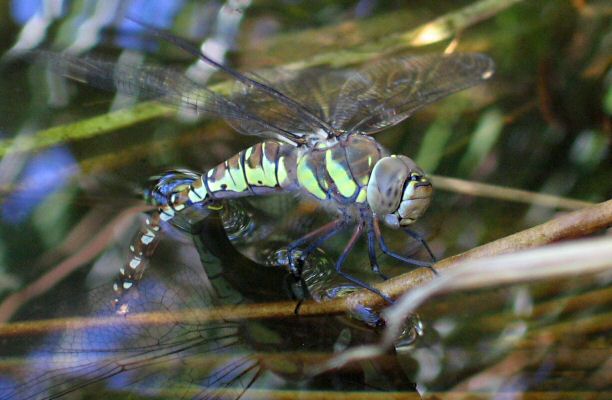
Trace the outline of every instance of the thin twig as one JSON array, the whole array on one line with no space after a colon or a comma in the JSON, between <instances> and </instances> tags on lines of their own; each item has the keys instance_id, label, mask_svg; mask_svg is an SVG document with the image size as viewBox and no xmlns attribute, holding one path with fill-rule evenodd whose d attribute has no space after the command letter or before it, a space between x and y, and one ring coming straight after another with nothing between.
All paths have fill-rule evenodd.
<instances>
[{"instance_id":1,"label":"thin twig","mask_svg":"<svg viewBox=\"0 0 612 400\"><path fill-rule=\"evenodd\" d=\"M450 392L454 393L458 391L473 390L489 393L499 390L499 384L509 381L512 376L525 371L525 367L529 365L540 365L545 357L549 357L551 353L555 355L554 363L557 370L562 366L560 358L565 356L566 368L573 371L580 370L597 370L597 367L602 366L607 358L603 349L589 349L579 348L564 349L553 345L552 340L563 338L586 336L604 335L612 329L612 313L594 315L542 327L529 332L524 338L516 342L513 346L515 350L508 354L505 358L491 366L465 379L453 387ZM586 365L576 366L577 358L579 354ZM568 361L567 354L571 355ZM549 346L543 346L544 342Z\"/></svg>"},{"instance_id":2,"label":"thin twig","mask_svg":"<svg viewBox=\"0 0 612 400\"><path fill-rule=\"evenodd\" d=\"M0 325L0 337L65 329L82 329L94 326L105 326L109 324L162 325L177 323L198 323L233 320L277 318L286 318L294 316L295 301L273 303L237 305L200 310L174 311L170 313L153 312L106 318L74 318L31 321ZM566 239L584 236L612 225L612 200L591 207L566 214L540 225L484 245L458 255L444 259L435 265L437 271L441 273L452 270L458 263L508 253L539 246ZM380 297L366 290L361 290L346 297L322 303L306 302L301 306L300 315L325 315L345 313L353 308L355 304L370 306L382 306ZM396 297L415 287L423 285L432 279L431 273L420 269L389 280L376 286L387 294Z\"/></svg>"},{"instance_id":3,"label":"thin twig","mask_svg":"<svg viewBox=\"0 0 612 400\"><path fill-rule=\"evenodd\" d=\"M486 244L457 255L449 257L435 264L435 269L440 272L455 266L458 262L483 258L541 246L566 239L582 237L612 226L612 199L608 201L562 215L547 222ZM434 277L428 270L420 269L390 279L377 287L389 296L396 297L410 289L422 285ZM366 291L359 291L343 299L350 304L358 303L372 305L376 304L381 305L381 299L373 293ZM330 307L330 312L338 312L338 305L332 304L337 301L317 305L317 307ZM302 312L308 312L309 304L304 304Z\"/></svg>"},{"instance_id":4,"label":"thin twig","mask_svg":"<svg viewBox=\"0 0 612 400\"><path fill-rule=\"evenodd\" d=\"M440 189L462 194L473 196L493 198L501 200L524 203L546 207L573 210L579 209L592 206L590 202L566 198L558 196L533 192L493 185L447 177L433 175L431 177L436 189Z\"/></svg>"},{"instance_id":5,"label":"thin twig","mask_svg":"<svg viewBox=\"0 0 612 400\"><path fill-rule=\"evenodd\" d=\"M612 304L612 288L601 288L569 297L556 297L551 300L540 303L534 306L533 310L529 313L528 320L536 320L544 317L548 315L554 315L562 310L563 314L574 314L600 307L605 308L606 304ZM504 323L510 319L516 318L516 314L510 310L492 315L486 315L481 318L476 318L474 322L480 331L493 330L498 330ZM499 310L499 304L496 308ZM546 329L546 326L541 327Z\"/></svg>"},{"instance_id":6,"label":"thin twig","mask_svg":"<svg viewBox=\"0 0 612 400\"><path fill-rule=\"evenodd\" d=\"M402 35L404 40L412 46L423 46L427 45L451 38L455 35L468 27L492 16L523 0L481 0L473 3L455 12L446 14L437 18L432 21Z\"/></svg>"}]
</instances>

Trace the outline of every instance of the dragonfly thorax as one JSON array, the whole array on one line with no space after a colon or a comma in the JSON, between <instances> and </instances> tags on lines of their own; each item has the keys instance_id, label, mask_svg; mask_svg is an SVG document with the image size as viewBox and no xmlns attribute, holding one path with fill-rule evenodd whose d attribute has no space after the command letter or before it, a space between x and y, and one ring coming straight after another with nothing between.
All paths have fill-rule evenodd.
<instances>
[{"instance_id":1,"label":"dragonfly thorax","mask_svg":"<svg viewBox=\"0 0 612 400\"><path fill-rule=\"evenodd\" d=\"M432 186L429 180L412 159L402 155L381 158L375 165L372 171L367 190L367 201L374 214L388 226L396 229L412 224L425 212L429 205L432 193Z\"/></svg>"}]
</instances>

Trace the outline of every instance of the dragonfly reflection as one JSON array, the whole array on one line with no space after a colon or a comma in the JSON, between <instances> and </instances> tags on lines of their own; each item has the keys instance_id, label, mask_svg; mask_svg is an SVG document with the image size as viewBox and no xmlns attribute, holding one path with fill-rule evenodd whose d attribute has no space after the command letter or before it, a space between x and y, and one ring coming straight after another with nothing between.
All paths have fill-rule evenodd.
<instances>
[{"instance_id":1,"label":"dragonfly reflection","mask_svg":"<svg viewBox=\"0 0 612 400\"><path fill-rule=\"evenodd\" d=\"M3 356L28 354L18 363L6 364L0 374L0 399L44 399L80 395L122 394L127 391L140 397L189 398L209 399L226 398L250 398L249 389L288 389L313 387L337 390L413 390L412 384L404 377L393 355L372 363L381 373L375 377L354 366L318 376L307 374L308 364L317 363L331 356L341 343L345 345L375 341L378 337L376 331L369 329L355 329L333 317L301 318L263 321L231 320L231 306L259 301L274 301L284 297L278 289L286 278L280 269L264 268L236 253L224 233L224 226L216 213L203 222L195 239L204 271L164 260L164 265L171 265L173 273L155 267L141 280L137 290L129 291L124 298L131 311L128 315L118 316L109 302L113 295L110 285L104 285L88 293L83 301L64 300L60 316L72 319L41 322L36 330L18 335L5 335L3 343Z\"/></svg>"}]
</instances>

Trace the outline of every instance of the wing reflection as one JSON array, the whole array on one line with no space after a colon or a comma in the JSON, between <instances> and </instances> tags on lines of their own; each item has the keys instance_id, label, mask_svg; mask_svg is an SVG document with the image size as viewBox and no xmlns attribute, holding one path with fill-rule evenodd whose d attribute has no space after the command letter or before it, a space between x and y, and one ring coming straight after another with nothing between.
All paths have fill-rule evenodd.
<instances>
[{"instance_id":1,"label":"wing reflection","mask_svg":"<svg viewBox=\"0 0 612 400\"><path fill-rule=\"evenodd\" d=\"M243 320L232 318L232 308L239 304L286 299L281 287L286 282L284 270L262 267L237 253L227 238L220 217L212 216L204 221L194 239L205 270L168 262L161 268L151 268L137 289L128 295L129 314L116 315L111 305L113 294L110 282L89 292L81 299L66 298L55 310L53 319L35 320L22 324L7 325L1 332L3 364L0 374L0 399L43 399L79 396L126 395L147 398L250 398L252 389L261 396L261 390L308 388L342 390L414 389L412 384L406 380L392 357L372 361L366 369L360 365L352 365L342 370L315 377L306 375L307 365L321 361L351 344L370 342L377 339L377 331L343 323L336 317L298 317L274 320Z\"/></svg>"}]
</instances>

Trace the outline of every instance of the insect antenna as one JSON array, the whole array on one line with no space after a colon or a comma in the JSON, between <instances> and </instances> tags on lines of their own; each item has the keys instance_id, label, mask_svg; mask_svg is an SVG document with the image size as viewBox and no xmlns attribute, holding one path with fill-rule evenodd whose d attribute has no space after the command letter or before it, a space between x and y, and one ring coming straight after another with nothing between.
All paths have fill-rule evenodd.
<instances>
[{"instance_id":1,"label":"insect antenna","mask_svg":"<svg viewBox=\"0 0 612 400\"><path fill-rule=\"evenodd\" d=\"M291 108L302 118L317 126L330 135L334 134L335 130L327 123L315 115L299 102L286 95L280 91L247 76L230 67L217 62L206 55L195 46L186 40L159 29L147 23L128 17L125 18L144 27L154 35L176 46L190 54L195 56L209 64L233 77L233 78L249 87L255 88L266 93L281 103Z\"/></svg>"}]
</instances>

